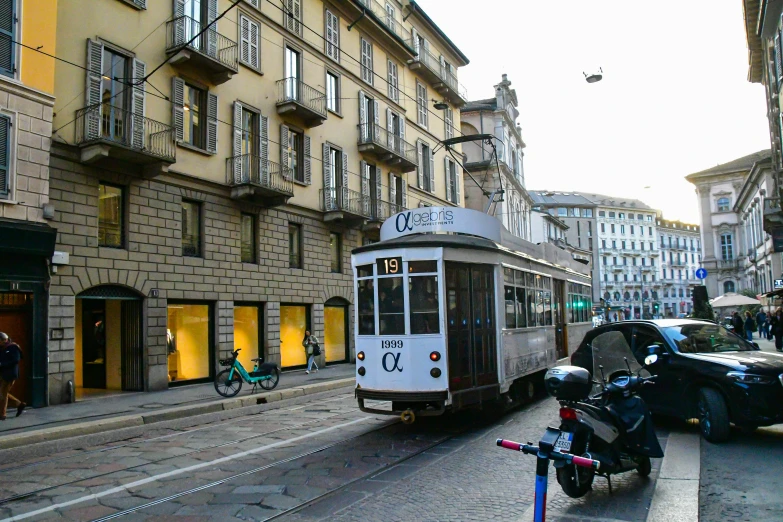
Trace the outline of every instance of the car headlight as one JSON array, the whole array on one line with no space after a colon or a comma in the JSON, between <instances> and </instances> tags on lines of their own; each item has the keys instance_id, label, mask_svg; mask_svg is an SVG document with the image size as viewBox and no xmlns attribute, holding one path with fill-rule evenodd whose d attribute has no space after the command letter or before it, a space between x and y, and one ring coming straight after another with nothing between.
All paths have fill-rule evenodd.
<instances>
[{"instance_id":1,"label":"car headlight","mask_svg":"<svg viewBox=\"0 0 783 522\"><path fill-rule=\"evenodd\" d=\"M771 377L759 375L751 374L739 371L733 371L727 373L727 377L735 382L746 384L769 384L773 382L773 379Z\"/></svg>"}]
</instances>

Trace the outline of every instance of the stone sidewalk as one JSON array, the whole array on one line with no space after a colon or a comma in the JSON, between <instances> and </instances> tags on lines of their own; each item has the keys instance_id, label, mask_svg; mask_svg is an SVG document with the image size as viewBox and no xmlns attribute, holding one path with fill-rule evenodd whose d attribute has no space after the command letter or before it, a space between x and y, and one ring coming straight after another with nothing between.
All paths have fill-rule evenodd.
<instances>
[{"instance_id":1,"label":"stone sidewalk","mask_svg":"<svg viewBox=\"0 0 783 522\"><path fill-rule=\"evenodd\" d=\"M179 411L192 409L194 414L203 413L205 405L212 404L224 398L217 394L212 382L172 388L157 392L130 392L104 397L91 398L74 403L27 410L18 418L9 415L6 421L0 422L0 447L3 440L15 435L41 430L137 415L145 415L175 409ZM322 368L318 373L306 374L301 370L280 373L280 381L274 392L315 384L352 378L355 374L355 364L340 364ZM241 391L234 399L252 399L260 394L250 395L252 387L245 383Z\"/></svg>"}]
</instances>

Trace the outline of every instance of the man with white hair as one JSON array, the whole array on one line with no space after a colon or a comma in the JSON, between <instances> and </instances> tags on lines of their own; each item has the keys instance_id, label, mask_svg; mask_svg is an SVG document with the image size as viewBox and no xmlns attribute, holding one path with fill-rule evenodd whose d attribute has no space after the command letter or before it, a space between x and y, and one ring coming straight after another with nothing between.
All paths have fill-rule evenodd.
<instances>
[{"instance_id":1,"label":"man with white hair","mask_svg":"<svg viewBox=\"0 0 783 522\"><path fill-rule=\"evenodd\" d=\"M18 368L22 355L21 350L17 344L12 341L6 333L0 331L0 421L6 420L6 414L9 403L13 406L17 408L16 416L20 416L27 405L10 394L10 390L18 376Z\"/></svg>"}]
</instances>

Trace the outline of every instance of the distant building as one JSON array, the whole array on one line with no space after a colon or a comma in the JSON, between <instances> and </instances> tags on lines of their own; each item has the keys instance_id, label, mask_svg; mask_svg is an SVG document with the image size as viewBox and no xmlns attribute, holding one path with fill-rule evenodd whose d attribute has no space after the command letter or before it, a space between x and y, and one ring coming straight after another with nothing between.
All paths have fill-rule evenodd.
<instances>
[{"instance_id":1,"label":"distant building","mask_svg":"<svg viewBox=\"0 0 783 522\"><path fill-rule=\"evenodd\" d=\"M599 267L599 241L595 236L597 228L596 213L596 204L579 193L567 193L541 190L529 191L534 205L532 215L532 242L540 242L537 232L537 217L536 208L546 212L553 218L567 226L562 233L567 244L585 252L593 266L592 276L595 283L592 296L593 303L599 303L601 298ZM554 234L555 224L545 220L544 226L551 227ZM546 228L543 235L550 237L549 228Z\"/></svg>"},{"instance_id":2,"label":"distant building","mask_svg":"<svg viewBox=\"0 0 783 522\"><path fill-rule=\"evenodd\" d=\"M744 260L741 262L743 243L742 229L747 226L762 228L763 211L765 203L765 194L760 193L757 199L741 207L748 210L740 217L734 207L740 198L746 178L758 166L770 163L770 150L763 150L705 170L688 175L686 179L695 186L698 196L701 227L702 266L709 273L705 282L709 297L715 297L728 292L737 292L747 287Z\"/></svg>"},{"instance_id":3,"label":"distant building","mask_svg":"<svg viewBox=\"0 0 783 522\"><path fill-rule=\"evenodd\" d=\"M466 208L486 212L489 201L485 194L503 190L503 194L497 194L489 212L496 216L511 233L523 239L530 240L530 212L533 202L525 187L523 160L525 145L521 135L521 128L516 121L519 114L517 108L518 102L515 90L510 88L511 83L503 73L501 82L495 86L495 98L471 101L461 108L461 131L463 135L490 134L496 136L494 142L497 149L497 159L493 156L489 145L478 142L464 143L462 149L466 158L465 168L481 187L466 174L464 178L464 204Z\"/></svg>"},{"instance_id":4,"label":"distant building","mask_svg":"<svg viewBox=\"0 0 783 522\"><path fill-rule=\"evenodd\" d=\"M656 222L661 257L659 279L663 289L657 292L659 304L658 312L665 317L692 312L693 307L692 294L693 288L701 283L694 274L701 264L700 226L676 221L672 221L659 218Z\"/></svg>"}]
</instances>

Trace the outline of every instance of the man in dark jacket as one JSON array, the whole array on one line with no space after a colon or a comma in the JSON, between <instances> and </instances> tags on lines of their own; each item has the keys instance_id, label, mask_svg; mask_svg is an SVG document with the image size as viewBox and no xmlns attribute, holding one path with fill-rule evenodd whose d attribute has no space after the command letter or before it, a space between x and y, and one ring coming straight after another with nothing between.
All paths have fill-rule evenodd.
<instances>
[{"instance_id":1,"label":"man in dark jacket","mask_svg":"<svg viewBox=\"0 0 783 522\"><path fill-rule=\"evenodd\" d=\"M19 346L11 341L7 334L0 332L0 420L5 420L8 404L17 408L16 416L18 417L26 407L26 404L10 394L10 390L18 376L18 368L22 355Z\"/></svg>"},{"instance_id":2,"label":"man in dark jacket","mask_svg":"<svg viewBox=\"0 0 783 522\"><path fill-rule=\"evenodd\" d=\"M744 339L745 337L744 324L742 319L739 313L735 311L732 318L732 325L734 329L734 333Z\"/></svg>"}]
</instances>

